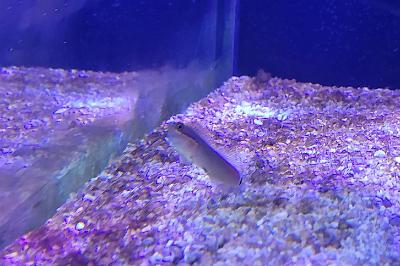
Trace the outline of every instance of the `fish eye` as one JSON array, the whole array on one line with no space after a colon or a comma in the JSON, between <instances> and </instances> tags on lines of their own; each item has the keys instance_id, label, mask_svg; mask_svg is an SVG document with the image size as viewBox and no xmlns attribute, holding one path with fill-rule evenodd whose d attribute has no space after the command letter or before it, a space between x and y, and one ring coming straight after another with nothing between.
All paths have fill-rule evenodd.
<instances>
[{"instance_id":1,"label":"fish eye","mask_svg":"<svg viewBox=\"0 0 400 266\"><path fill-rule=\"evenodd\" d=\"M184 127L183 123L178 123L177 122L176 127L178 130L182 130Z\"/></svg>"}]
</instances>

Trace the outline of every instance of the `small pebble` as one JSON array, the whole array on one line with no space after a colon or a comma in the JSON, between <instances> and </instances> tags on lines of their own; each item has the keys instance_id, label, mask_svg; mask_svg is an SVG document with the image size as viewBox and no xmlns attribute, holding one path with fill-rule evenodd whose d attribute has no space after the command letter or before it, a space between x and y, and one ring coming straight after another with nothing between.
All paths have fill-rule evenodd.
<instances>
[{"instance_id":1,"label":"small pebble","mask_svg":"<svg viewBox=\"0 0 400 266\"><path fill-rule=\"evenodd\" d=\"M266 221L262 218L256 222L257 227L258 226L260 226Z\"/></svg>"},{"instance_id":2,"label":"small pebble","mask_svg":"<svg viewBox=\"0 0 400 266\"><path fill-rule=\"evenodd\" d=\"M208 249L209 250L213 252L215 252L218 248L218 240L216 236L212 235L208 236L207 237L205 243L205 245Z\"/></svg>"},{"instance_id":3,"label":"small pebble","mask_svg":"<svg viewBox=\"0 0 400 266\"><path fill-rule=\"evenodd\" d=\"M258 119L254 119L253 123L254 121L254 124L262 126L260 125L263 125L263 122L262 121Z\"/></svg>"},{"instance_id":4,"label":"small pebble","mask_svg":"<svg viewBox=\"0 0 400 266\"><path fill-rule=\"evenodd\" d=\"M77 231L78 230L82 230L85 226L86 225L82 222L78 222L75 227Z\"/></svg>"},{"instance_id":5,"label":"small pebble","mask_svg":"<svg viewBox=\"0 0 400 266\"><path fill-rule=\"evenodd\" d=\"M392 217L389 221L389 223L393 226L400 227L400 216L396 216Z\"/></svg>"},{"instance_id":6,"label":"small pebble","mask_svg":"<svg viewBox=\"0 0 400 266\"><path fill-rule=\"evenodd\" d=\"M1 153L5 154L12 153L13 153L14 150L11 148L2 148L0 149Z\"/></svg>"},{"instance_id":7,"label":"small pebble","mask_svg":"<svg viewBox=\"0 0 400 266\"><path fill-rule=\"evenodd\" d=\"M218 248L222 248L227 242L228 240L225 236L221 235L220 235L217 240L217 246Z\"/></svg>"},{"instance_id":8,"label":"small pebble","mask_svg":"<svg viewBox=\"0 0 400 266\"><path fill-rule=\"evenodd\" d=\"M150 258L150 260L149 258L150 263L155 264L160 263L162 261L163 257L159 252L155 252Z\"/></svg>"},{"instance_id":9,"label":"small pebble","mask_svg":"<svg viewBox=\"0 0 400 266\"><path fill-rule=\"evenodd\" d=\"M143 245L149 246L150 245L154 243L154 238L150 237L149 237L147 238L146 238L142 241Z\"/></svg>"},{"instance_id":10,"label":"small pebble","mask_svg":"<svg viewBox=\"0 0 400 266\"><path fill-rule=\"evenodd\" d=\"M189 263L190 264L195 262L199 260L201 256L201 253L197 251L191 250L190 251L187 247L184 252L184 259L185 263Z\"/></svg>"},{"instance_id":11,"label":"small pebble","mask_svg":"<svg viewBox=\"0 0 400 266\"><path fill-rule=\"evenodd\" d=\"M379 150L374 153L374 157L381 158L382 158L386 157L386 153L382 150Z\"/></svg>"},{"instance_id":12,"label":"small pebble","mask_svg":"<svg viewBox=\"0 0 400 266\"><path fill-rule=\"evenodd\" d=\"M280 121L283 121L287 119L289 114L289 112L287 111L280 113L277 115L277 119Z\"/></svg>"},{"instance_id":13,"label":"small pebble","mask_svg":"<svg viewBox=\"0 0 400 266\"><path fill-rule=\"evenodd\" d=\"M339 220L337 228L341 230L345 230L350 228L353 226L344 219L340 219L342 220Z\"/></svg>"},{"instance_id":14,"label":"small pebble","mask_svg":"<svg viewBox=\"0 0 400 266\"><path fill-rule=\"evenodd\" d=\"M184 238L188 243L192 243L193 241L193 237L191 233L189 232L185 232L184 234Z\"/></svg>"},{"instance_id":15,"label":"small pebble","mask_svg":"<svg viewBox=\"0 0 400 266\"><path fill-rule=\"evenodd\" d=\"M301 237L298 235L294 233L290 233L287 237L287 241L291 242L292 243L301 243Z\"/></svg>"},{"instance_id":16,"label":"small pebble","mask_svg":"<svg viewBox=\"0 0 400 266\"><path fill-rule=\"evenodd\" d=\"M121 192L121 196L126 197L130 196L131 192L132 191L125 190Z\"/></svg>"},{"instance_id":17,"label":"small pebble","mask_svg":"<svg viewBox=\"0 0 400 266\"><path fill-rule=\"evenodd\" d=\"M340 241L336 236L334 231L333 230L325 229L326 228L318 230L317 231L317 232L319 236L319 240L320 240L323 247L334 246L332 247L338 248L340 245Z\"/></svg>"},{"instance_id":18,"label":"small pebble","mask_svg":"<svg viewBox=\"0 0 400 266\"><path fill-rule=\"evenodd\" d=\"M171 240L168 240L167 244L166 242L166 247L170 247L174 242L174 241L170 239Z\"/></svg>"},{"instance_id":19,"label":"small pebble","mask_svg":"<svg viewBox=\"0 0 400 266\"><path fill-rule=\"evenodd\" d=\"M177 239L179 240L174 240L174 245L180 247L184 247L186 245L185 241L181 240Z\"/></svg>"},{"instance_id":20,"label":"small pebble","mask_svg":"<svg viewBox=\"0 0 400 266\"><path fill-rule=\"evenodd\" d=\"M284 207L289 201L289 199L284 197L278 197L273 200L273 205L276 207Z\"/></svg>"},{"instance_id":21,"label":"small pebble","mask_svg":"<svg viewBox=\"0 0 400 266\"><path fill-rule=\"evenodd\" d=\"M15 252L10 253L5 255L4 256L5 259L11 259L16 257L20 254L19 253L15 251Z\"/></svg>"},{"instance_id":22,"label":"small pebble","mask_svg":"<svg viewBox=\"0 0 400 266\"><path fill-rule=\"evenodd\" d=\"M183 253L182 249L176 246L172 246L171 249L171 257L173 262L177 262L183 258Z\"/></svg>"},{"instance_id":23,"label":"small pebble","mask_svg":"<svg viewBox=\"0 0 400 266\"><path fill-rule=\"evenodd\" d=\"M63 113L69 109L67 108L61 108L59 109L54 112L55 114L59 114Z\"/></svg>"},{"instance_id":24,"label":"small pebble","mask_svg":"<svg viewBox=\"0 0 400 266\"><path fill-rule=\"evenodd\" d=\"M145 226L147 227L142 228L142 230L140 231L145 232L150 231L152 227L149 225Z\"/></svg>"},{"instance_id":25,"label":"small pebble","mask_svg":"<svg viewBox=\"0 0 400 266\"><path fill-rule=\"evenodd\" d=\"M96 198L96 197L90 194L85 194L83 198L84 200L91 201L91 202L95 200Z\"/></svg>"},{"instance_id":26,"label":"small pebble","mask_svg":"<svg viewBox=\"0 0 400 266\"><path fill-rule=\"evenodd\" d=\"M390 200L386 197L382 198L381 200L384 207L389 208L393 205Z\"/></svg>"},{"instance_id":27,"label":"small pebble","mask_svg":"<svg viewBox=\"0 0 400 266\"><path fill-rule=\"evenodd\" d=\"M307 214L313 211L313 206L314 204L313 199L309 198L305 198L301 200L299 206L298 205L298 210L303 214Z\"/></svg>"}]
</instances>

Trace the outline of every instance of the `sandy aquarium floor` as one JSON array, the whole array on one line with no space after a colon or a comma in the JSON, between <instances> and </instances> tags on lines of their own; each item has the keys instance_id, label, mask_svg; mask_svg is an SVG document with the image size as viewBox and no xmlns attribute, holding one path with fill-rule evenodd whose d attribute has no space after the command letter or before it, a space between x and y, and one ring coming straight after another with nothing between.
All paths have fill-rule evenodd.
<instances>
[{"instance_id":1,"label":"sandy aquarium floor","mask_svg":"<svg viewBox=\"0 0 400 266\"><path fill-rule=\"evenodd\" d=\"M166 123L140 141L129 145L122 156L97 177L89 181L81 192L73 195L44 226L21 237L3 251L1 265L151 265L155 264L240 265L400 265L400 91L328 87L276 78L263 82L247 77L233 77L220 88L192 106L183 114L175 116L169 120L197 123L207 128L216 145L241 152L245 164L244 181L240 187L232 191L221 190L213 185L203 171L191 164L183 162L175 151L165 140Z\"/></svg>"}]
</instances>

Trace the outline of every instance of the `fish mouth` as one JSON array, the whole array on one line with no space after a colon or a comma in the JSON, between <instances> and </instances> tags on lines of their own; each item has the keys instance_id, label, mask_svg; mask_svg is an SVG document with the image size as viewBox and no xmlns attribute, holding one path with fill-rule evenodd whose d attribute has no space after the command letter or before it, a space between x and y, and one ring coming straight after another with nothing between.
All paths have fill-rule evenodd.
<instances>
[{"instance_id":1,"label":"fish mouth","mask_svg":"<svg viewBox=\"0 0 400 266\"><path fill-rule=\"evenodd\" d=\"M171 142L172 141L181 134L178 133L180 133L176 128L176 122L171 122L167 124L166 138Z\"/></svg>"}]
</instances>

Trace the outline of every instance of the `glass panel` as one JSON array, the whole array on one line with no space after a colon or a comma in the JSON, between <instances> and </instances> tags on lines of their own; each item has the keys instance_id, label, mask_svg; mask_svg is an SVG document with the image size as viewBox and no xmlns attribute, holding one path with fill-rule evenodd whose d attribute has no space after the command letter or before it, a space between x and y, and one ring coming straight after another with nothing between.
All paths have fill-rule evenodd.
<instances>
[{"instance_id":1,"label":"glass panel","mask_svg":"<svg viewBox=\"0 0 400 266\"><path fill-rule=\"evenodd\" d=\"M88 0L66 1L62 0L26 1L0 0L0 75L0 116L1 120L0 137L0 248L22 233L43 223L68 197L70 193L78 190L84 182L100 173L112 157L121 153L128 143L148 132L172 114L183 111L190 103L204 96L219 85L231 75L233 70L233 42L236 1L174 1Z\"/></svg>"}]
</instances>

